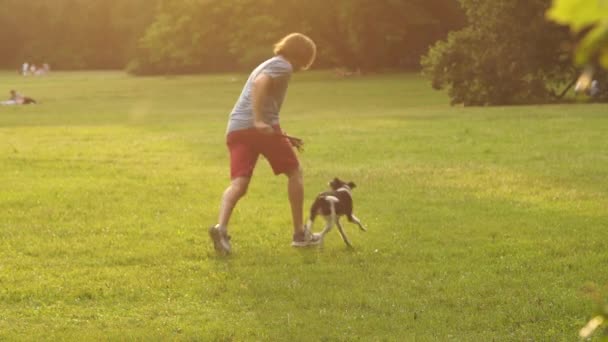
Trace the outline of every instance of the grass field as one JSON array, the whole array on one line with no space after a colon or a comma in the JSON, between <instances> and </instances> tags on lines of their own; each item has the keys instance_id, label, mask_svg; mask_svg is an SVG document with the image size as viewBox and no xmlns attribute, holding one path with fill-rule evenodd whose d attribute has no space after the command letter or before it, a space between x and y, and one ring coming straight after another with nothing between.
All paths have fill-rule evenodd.
<instances>
[{"instance_id":1,"label":"grass field","mask_svg":"<svg viewBox=\"0 0 608 342\"><path fill-rule=\"evenodd\" d=\"M608 284L608 106L584 104L482 108L449 107L446 95L433 91L418 75L397 75L339 79L327 73L312 72L294 77L282 114L283 129L306 140L306 151L300 156L305 172L306 206L334 175L357 182L355 212L368 227L367 234L345 223L355 250L346 249L337 232L328 235L323 248L298 251L290 247L291 231L285 177L274 177L267 163L261 159L247 196L238 205L231 224L234 255L228 258L215 257L205 229L215 222L220 195L229 182L227 151L223 140L227 117L247 75L227 75L133 78L119 72L56 73L46 78L24 78L0 72L1 92L14 88L41 101L38 106L0 107L0 340L385 341L573 341L595 309L584 290L588 283Z\"/></svg>"}]
</instances>

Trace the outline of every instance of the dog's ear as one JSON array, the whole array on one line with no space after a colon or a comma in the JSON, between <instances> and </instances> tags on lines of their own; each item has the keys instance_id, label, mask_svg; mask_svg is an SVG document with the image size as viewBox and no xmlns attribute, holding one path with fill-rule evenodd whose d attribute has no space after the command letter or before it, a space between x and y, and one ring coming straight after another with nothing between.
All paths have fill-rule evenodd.
<instances>
[{"instance_id":1,"label":"dog's ear","mask_svg":"<svg viewBox=\"0 0 608 342\"><path fill-rule=\"evenodd\" d=\"M354 189L356 186L357 185L353 182L349 182L347 185L352 189Z\"/></svg>"}]
</instances>

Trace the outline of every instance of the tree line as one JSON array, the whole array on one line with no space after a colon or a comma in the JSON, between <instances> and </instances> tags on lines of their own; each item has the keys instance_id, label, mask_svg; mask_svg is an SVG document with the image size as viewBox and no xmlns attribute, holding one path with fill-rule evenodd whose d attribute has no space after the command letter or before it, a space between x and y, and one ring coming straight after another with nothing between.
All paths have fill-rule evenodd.
<instances>
[{"instance_id":1,"label":"tree line","mask_svg":"<svg viewBox=\"0 0 608 342\"><path fill-rule=\"evenodd\" d=\"M444 37L449 31L464 26L464 15L457 2L450 0L236 0L227 1L206 0L173 1L160 0L156 18L139 41L137 53L129 65L129 71L136 73L173 73L248 69L270 54L272 44L282 36L291 32L301 32L307 34L317 43L319 52L315 67L341 67L349 69L377 70L391 68L419 68L419 58L433 42Z\"/></svg>"},{"instance_id":2,"label":"tree line","mask_svg":"<svg viewBox=\"0 0 608 342\"><path fill-rule=\"evenodd\" d=\"M319 45L315 68L341 68L347 71L415 70L421 67L436 89L446 89L453 104L476 105L495 105L562 101L566 90L580 72L573 64L573 51L578 43L568 29L546 19L546 13L552 2L545 0L201 0L50 0L42 1L0 0L0 43L2 47L0 67L17 69L24 61L36 64L49 63L54 69L109 69L124 68L135 75L213 72L247 70L271 55L272 44L286 34L297 31L309 35ZM590 88L597 100L608 100L608 72L600 71L593 75L600 87Z\"/></svg>"},{"instance_id":3,"label":"tree line","mask_svg":"<svg viewBox=\"0 0 608 342\"><path fill-rule=\"evenodd\" d=\"M273 43L285 34L297 31L311 36L320 47L316 67L341 67L349 69L377 70L393 68L418 69L420 57L432 43L446 36L448 31L464 26L464 13L455 0L266 0L107 0L101 1L79 0L55 0L39 1L3 0L0 15L0 43L4 48L0 58L0 67L16 69L23 62L51 64L56 69L111 69L128 67L129 71L139 74L209 72L246 69L269 55Z\"/></svg>"},{"instance_id":4,"label":"tree line","mask_svg":"<svg viewBox=\"0 0 608 342\"><path fill-rule=\"evenodd\" d=\"M124 68L129 59L134 56L138 40L155 17L157 0L105 0L101 1L81 0L48 0L40 1L0 0L0 69L17 69L25 62L38 65L49 63L52 68L67 69L111 69Z\"/></svg>"}]
</instances>

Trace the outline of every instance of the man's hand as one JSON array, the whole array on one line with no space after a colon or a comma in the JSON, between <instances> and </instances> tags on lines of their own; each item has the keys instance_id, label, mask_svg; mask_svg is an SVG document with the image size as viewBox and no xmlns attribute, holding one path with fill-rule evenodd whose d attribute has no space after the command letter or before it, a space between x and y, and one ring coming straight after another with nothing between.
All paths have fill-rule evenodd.
<instances>
[{"instance_id":1,"label":"man's hand","mask_svg":"<svg viewBox=\"0 0 608 342\"><path fill-rule=\"evenodd\" d=\"M274 130L271 126L266 123L262 121L254 121L254 126L257 131L261 133L269 135L270 134L274 134Z\"/></svg>"},{"instance_id":2,"label":"man's hand","mask_svg":"<svg viewBox=\"0 0 608 342\"><path fill-rule=\"evenodd\" d=\"M288 137L290 144L300 152L303 152L303 144L304 144L302 140L298 138L292 137Z\"/></svg>"},{"instance_id":3,"label":"man's hand","mask_svg":"<svg viewBox=\"0 0 608 342\"><path fill-rule=\"evenodd\" d=\"M281 136L287 138L290 144L300 152L302 152L304 151L303 147L304 143L302 139L293 136L287 135L284 131L283 133L282 131Z\"/></svg>"}]
</instances>

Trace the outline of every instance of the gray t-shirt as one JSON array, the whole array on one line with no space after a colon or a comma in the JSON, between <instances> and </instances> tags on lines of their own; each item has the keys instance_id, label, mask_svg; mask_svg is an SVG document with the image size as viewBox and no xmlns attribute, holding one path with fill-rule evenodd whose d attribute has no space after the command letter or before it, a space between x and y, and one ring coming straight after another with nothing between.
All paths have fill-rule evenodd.
<instances>
[{"instance_id":1,"label":"gray t-shirt","mask_svg":"<svg viewBox=\"0 0 608 342\"><path fill-rule=\"evenodd\" d=\"M263 108L263 118L264 122L270 125L275 125L279 124L279 113L284 100L288 85L293 69L291 65L286 59L281 56L275 56L259 65L250 75L243 89L241 94L230 115L227 129L227 133L239 130L247 129L253 127L254 118L252 97L253 83L260 74L264 73L272 78L272 84L268 96L264 99Z\"/></svg>"}]
</instances>

